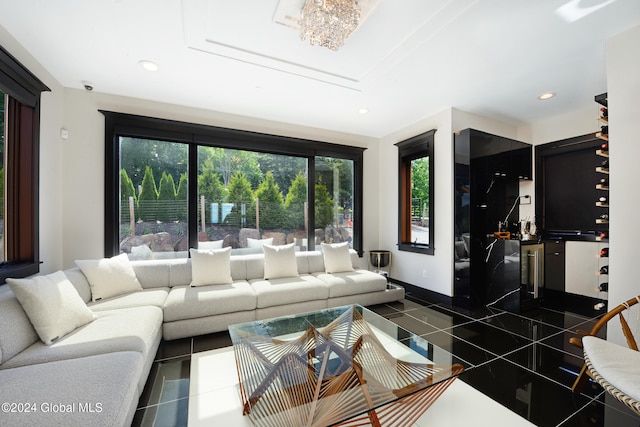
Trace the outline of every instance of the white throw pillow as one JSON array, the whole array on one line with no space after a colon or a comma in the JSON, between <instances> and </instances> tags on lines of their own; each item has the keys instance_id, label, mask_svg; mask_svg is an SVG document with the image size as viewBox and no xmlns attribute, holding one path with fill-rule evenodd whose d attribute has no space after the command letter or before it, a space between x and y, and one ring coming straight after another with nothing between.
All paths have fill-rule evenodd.
<instances>
[{"instance_id":1,"label":"white throw pillow","mask_svg":"<svg viewBox=\"0 0 640 427\"><path fill-rule=\"evenodd\" d=\"M20 303L40 338L46 345L50 345L61 337L90 322L95 318L94 314L86 305L75 288L61 270L52 274L24 279L17 279L7 278L6 281Z\"/></svg>"},{"instance_id":2,"label":"white throw pillow","mask_svg":"<svg viewBox=\"0 0 640 427\"><path fill-rule=\"evenodd\" d=\"M222 249L223 247L223 240L217 240L215 241L208 241L198 242L198 249L200 250L215 249Z\"/></svg>"},{"instance_id":3,"label":"white throw pillow","mask_svg":"<svg viewBox=\"0 0 640 427\"><path fill-rule=\"evenodd\" d=\"M92 296L92 301L96 301L119 295L142 290L142 286L138 280L126 254L124 253L114 257L97 260L76 260L75 263L82 271L87 278L90 285Z\"/></svg>"},{"instance_id":4,"label":"white throw pillow","mask_svg":"<svg viewBox=\"0 0 640 427\"><path fill-rule=\"evenodd\" d=\"M275 246L265 244L263 245L264 257L264 279L273 279L287 277L294 277L298 276L296 257L294 244Z\"/></svg>"},{"instance_id":5,"label":"white throw pillow","mask_svg":"<svg viewBox=\"0 0 640 427\"><path fill-rule=\"evenodd\" d=\"M273 238L270 238L258 240L258 239L247 238L247 247L250 248L260 248L264 246L262 245L272 245L273 243Z\"/></svg>"},{"instance_id":6,"label":"white throw pillow","mask_svg":"<svg viewBox=\"0 0 640 427\"><path fill-rule=\"evenodd\" d=\"M230 259L231 247L220 249L208 249L204 250L190 249L192 269L192 278L191 287L197 286L212 285L231 284L233 281L231 274Z\"/></svg>"},{"instance_id":7,"label":"white throw pillow","mask_svg":"<svg viewBox=\"0 0 640 427\"><path fill-rule=\"evenodd\" d=\"M334 273L354 271L349 250L349 245L348 241L343 243L333 244L327 244L323 243L321 245L323 254L325 269L325 273Z\"/></svg>"}]
</instances>

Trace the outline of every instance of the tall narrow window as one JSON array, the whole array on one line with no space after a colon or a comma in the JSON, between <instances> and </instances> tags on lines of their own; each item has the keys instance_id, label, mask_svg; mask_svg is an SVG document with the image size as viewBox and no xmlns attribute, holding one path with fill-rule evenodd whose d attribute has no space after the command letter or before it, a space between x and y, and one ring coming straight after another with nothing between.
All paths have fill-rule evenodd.
<instances>
[{"instance_id":1,"label":"tall narrow window","mask_svg":"<svg viewBox=\"0 0 640 427\"><path fill-rule=\"evenodd\" d=\"M435 129L396 144L399 155L399 229L398 246L400 250L430 254L434 254L433 180L433 172L434 152L433 145Z\"/></svg>"},{"instance_id":2,"label":"tall narrow window","mask_svg":"<svg viewBox=\"0 0 640 427\"><path fill-rule=\"evenodd\" d=\"M24 277L39 272L38 193L39 143L39 112L40 92L50 90L9 54L0 47L0 89L1 129L2 139L0 148L2 155L0 173L2 202L0 224L0 238L2 247L0 261L0 284L8 277Z\"/></svg>"}]
</instances>

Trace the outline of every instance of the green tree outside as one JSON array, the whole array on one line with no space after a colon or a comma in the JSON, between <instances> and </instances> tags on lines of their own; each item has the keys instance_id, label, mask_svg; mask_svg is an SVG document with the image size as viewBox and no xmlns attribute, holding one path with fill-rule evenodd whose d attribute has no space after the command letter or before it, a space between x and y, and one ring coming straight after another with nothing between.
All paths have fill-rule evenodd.
<instances>
[{"instance_id":1,"label":"green tree outside","mask_svg":"<svg viewBox=\"0 0 640 427\"><path fill-rule=\"evenodd\" d=\"M416 206L417 210L416 215L426 216L429 213L421 211L423 206L429 206L429 157L423 157L411 161L412 199L420 199L419 206Z\"/></svg>"},{"instance_id":2,"label":"green tree outside","mask_svg":"<svg viewBox=\"0 0 640 427\"><path fill-rule=\"evenodd\" d=\"M174 180L172 175L168 174L167 172L163 172L160 182L158 193L158 206L157 219L164 222L175 221L177 217L175 210L176 204L176 189Z\"/></svg>"},{"instance_id":3,"label":"green tree outside","mask_svg":"<svg viewBox=\"0 0 640 427\"><path fill-rule=\"evenodd\" d=\"M308 199L307 192L307 180L305 176L301 171L291 183L284 203L287 219L287 226L293 229L304 229L304 206Z\"/></svg>"},{"instance_id":4,"label":"green tree outside","mask_svg":"<svg viewBox=\"0 0 640 427\"><path fill-rule=\"evenodd\" d=\"M150 166L155 176L161 177L164 172L173 176L175 182L178 180L181 174L187 171L188 157L188 144L173 142L152 140L146 139L124 137L120 139L121 151L120 163L121 167L126 170L136 189L142 183L147 166Z\"/></svg>"},{"instance_id":5,"label":"green tree outside","mask_svg":"<svg viewBox=\"0 0 640 427\"><path fill-rule=\"evenodd\" d=\"M225 219L225 224L241 227L248 227L255 226L255 212L253 198L253 194L250 183L244 173L236 172L230 179L228 190L227 201L234 204L231 213ZM246 214L244 223L243 224L242 208L243 204L245 206Z\"/></svg>"},{"instance_id":6,"label":"green tree outside","mask_svg":"<svg viewBox=\"0 0 640 427\"><path fill-rule=\"evenodd\" d=\"M333 200L332 200L325 184L324 184L321 178L315 186L315 225L319 228L324 228L333 222Z\"/></svg>"},{"instance_id":7,"label":"green tree outside","mask_svg":"<svg viewBox=\"0 0 640 427\"><path fill-rule=\"evenodd\" d=\"M129 198L133 196L134 202L134 209L137 201L136 199L135 188L125 169L120 169L120 185L121 207L121 221L130 221L130 217Z\"/></svg>"},{"instance_id":8,"label":"green tree outside","mask_svg":"<svg viewBox=\"0 0 640 427\"><path fill-rule=\"evenodd\" d=\"M158 193L152 168L150 166L146 166L143 180L142 181L142 189L140 194L138 197L138 218L143 221L157 221L157 207Z\"/></svg>"},{"instance_id":9,"label":"green tree outside","mask_svg":"<svg viewBox=\"0 0 640 427\"><path fill-rule=\"evenodd\" d=\"M176 199L179 203L178 210L177 209L178 215L177 221L188 221L188 175L185 171L185 173L181 174L176 195Z\"/></svg>"},{"instance_id":10,"label":"green tree outside","mask_svg":"<svg viewBox=\"0 0 640 427\"><path fill-rule=\"evenodd\" d=\"M205 167L198 178L198 196L205 196L205 223L212 223L210 204L214 203L218 204L218 215L217 222L220 223L221 211L221 204L225 198L226 189L221 182L218 174L214 172L212 163L210 167Z\"/></svg>"},{"instance_id":11,"label":"green tree outside","mask_svg":"<svg viewBox=\"0 0 640 427\"><path fill-rule=\"evenodd\" d=\"M273 174L270 170L266 175L265 179L260 185L256 191L255 196L259 201L260 227L264 229L275 229L280 228L284 225L285 215L283 195L279 187L274 178Z\"/></svg>"}]
</instances>

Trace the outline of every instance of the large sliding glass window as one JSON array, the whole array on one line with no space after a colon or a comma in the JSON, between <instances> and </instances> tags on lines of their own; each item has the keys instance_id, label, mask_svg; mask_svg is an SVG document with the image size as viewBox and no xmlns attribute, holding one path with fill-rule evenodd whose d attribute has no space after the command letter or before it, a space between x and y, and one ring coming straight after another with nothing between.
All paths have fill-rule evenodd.
<instances>
[{"instance_id":1,"label":"large sliding glass window","mask_svg":"<svg viewBox=\"0 0 640 427\"><path fill-rule=\"evenodd\" d=\"M362 149L358 148L156 119L103 111L106 119L105 257L126 252L131 259L149 259L187 257L189 248L214 248L231 247L234 253L262 252L260 245L264 243L279 245L294 243L297 250L313 250L321 243L349 242L351 247L361 252Z\"/></svg>"}]
</instances>

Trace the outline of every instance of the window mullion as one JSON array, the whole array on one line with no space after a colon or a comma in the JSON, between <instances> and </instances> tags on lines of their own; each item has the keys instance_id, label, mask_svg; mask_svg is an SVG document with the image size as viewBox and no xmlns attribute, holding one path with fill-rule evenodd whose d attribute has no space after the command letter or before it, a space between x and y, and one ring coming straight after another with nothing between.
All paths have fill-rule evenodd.
<instances>
[{"instance_id":1,"label":"window mullion","mask_svg":"<svg viewBox=\"0 0 640 427\"><path fill-rule=\"evenodd\" d=\"M188 150L188 220L189 248L198 248L198 234L199 230L198 223L198 206L199 202L198 191L198 145L194 143L190 143Z\"/></svg>"}]
</instances>

